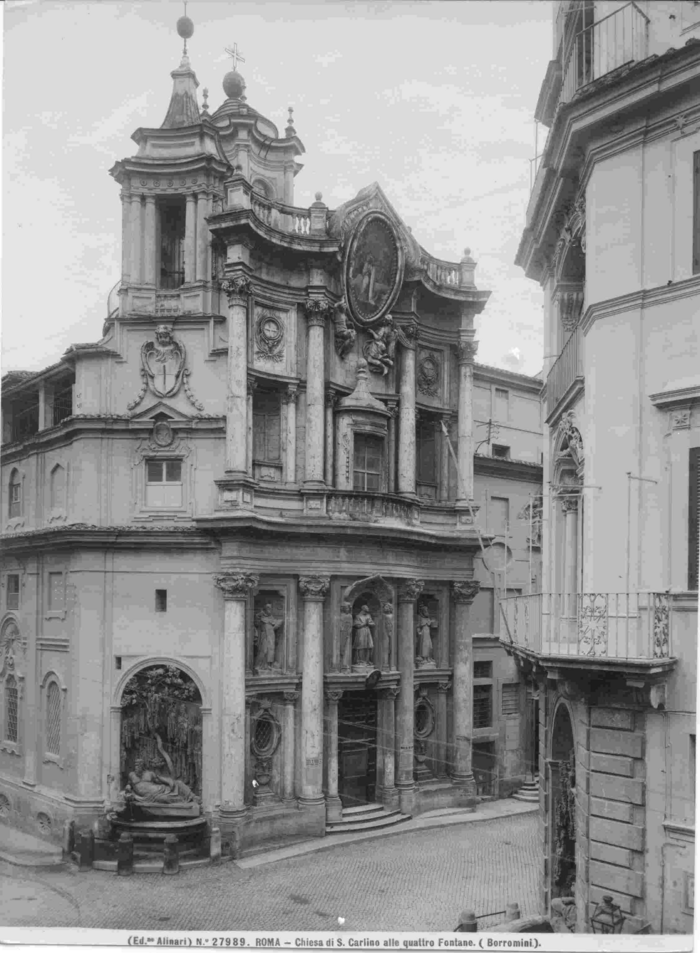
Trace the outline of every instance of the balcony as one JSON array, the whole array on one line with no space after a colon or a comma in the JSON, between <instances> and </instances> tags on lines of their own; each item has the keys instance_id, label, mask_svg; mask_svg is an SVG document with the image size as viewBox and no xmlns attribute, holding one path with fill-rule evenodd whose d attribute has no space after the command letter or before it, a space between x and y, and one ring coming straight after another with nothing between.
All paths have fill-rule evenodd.
<instances>
[{"instance_id":1,"label":"balcony","mask_svg":"<svg viewBox=\"0 0 700 953\"><path fill-rule=\"evenodd\" d=\"M565 396L571 396L583 383L583 366L580 328L576 328L571 334L547 376L546 389L546 415L548 420L555 411Z\"/></svg>"},{"instance_id":2,"label":"balcony","mask_svg":"<svg viewBox=\"0 0 700 953\"><path fill-rule=\"evenodd\" d=\"M579 89L626 64L646 59L648 48L648 30L649 20L633 1L580 31L575 37L563 71L563 78L560 102L566 103L572 100Z\"/></svg>"}]
</instances>

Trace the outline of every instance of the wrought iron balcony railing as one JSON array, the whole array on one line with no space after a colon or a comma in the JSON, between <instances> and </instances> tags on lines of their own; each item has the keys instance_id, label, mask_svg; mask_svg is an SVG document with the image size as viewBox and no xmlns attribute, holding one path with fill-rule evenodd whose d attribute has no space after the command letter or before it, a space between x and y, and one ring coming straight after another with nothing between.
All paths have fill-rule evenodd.
<instances>
[{"instance_id":1,"label":"wrought iron balcony railing","mask_svg":"<svg viewBox=\"0 0 700 953\"><path fill-rule=\"evenodd\" d=\"M551 415L562 398L577 379L583 379L583 366L580 328L576 328L571 334L554 364L552 366L547 377L546 392L547 401L546 406L547 417Z\"/></svg>"},{"instance_id":2,"label":"wrought iron balcony railing","mask_svg":"<svg viewBox=\"0 0 700 953\"><path fill-rule=\"evenodd\" d=\"M648 47L648 28L649 20L634 2L631 2L582 30L576 35L563 72L563 80L560 102L569 102L580 88L630 62L636 62L646 58Z\"/></svg>"},{"instance_id":3,"label":"wrought iron balcony railing","mask_svg":"<svg viewBox=\"0 0 700 953\"><path fill-rule=\"evenodd\" d=\"M652 660L672 657L670 616L672 611L672 600L668 593L603 593L537 594L508 597L499 601L505 628L502 640L539 655L622 660Z\"/></svg>"}]
</instances>

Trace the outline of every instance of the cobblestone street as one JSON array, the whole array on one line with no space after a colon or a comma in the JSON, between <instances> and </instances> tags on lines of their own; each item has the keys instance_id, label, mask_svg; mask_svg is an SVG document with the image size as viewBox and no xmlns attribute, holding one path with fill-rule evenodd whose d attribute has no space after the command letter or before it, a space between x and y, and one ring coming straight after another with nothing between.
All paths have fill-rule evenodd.
<instances>
[{"instance_id":1,"label":"cobblestone street","mask_svg":"<svg viewBox=\"0 0 700 953\"><path fill-rule=\"evenodd\" d=\"M462 909L470 907L480 916L504 909L506 902L518 901L523 915L538 912L537 815L528 814L410 833L335 848L247 870L232 864L183 872L176 877L142 874L127 879L96 871L80 874L70 868L44 873L0 863L0 924L7 926L68 927L151 930L238 930L452 931ZM481 928L503 917L480 921ZM339 927L338 916L346 919Z\"/></svg>"}]
</instances>

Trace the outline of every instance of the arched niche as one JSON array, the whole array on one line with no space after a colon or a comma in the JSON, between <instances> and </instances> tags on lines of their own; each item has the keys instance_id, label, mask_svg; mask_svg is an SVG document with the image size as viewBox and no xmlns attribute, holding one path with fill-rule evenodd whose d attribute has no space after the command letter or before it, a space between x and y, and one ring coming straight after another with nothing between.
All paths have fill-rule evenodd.
<instances>
[{"instance_id":1,"label":"arched niche","mask_svg":"<svg viewBox=\"0 0 700 953\"><path fill-rule=\"evenodd\" d=\"M576 872L575 740L572 717L568 705L561 699L554 712L550 740L550 823L551 839L550 848L551 898L574 896Z\"/></svg>"},{"instance_id":2,"label":"arched niche","mask_svg":"<svg viewBox=\"0 0 700 953\"><path fill-rule=\"evenodd\" d=\"M357 581L344 590L341 608L342 627L340 652L341 668L347 669L350 663L354 666L379 668L386 672L391 669L395 654L394 637L394 590L379 574ZM366 663L363 663L357 653L356 638L358 628L355 624L363 605L367 605L374 624L371 629L373 645Z\"/></svg>"}]
</instances>

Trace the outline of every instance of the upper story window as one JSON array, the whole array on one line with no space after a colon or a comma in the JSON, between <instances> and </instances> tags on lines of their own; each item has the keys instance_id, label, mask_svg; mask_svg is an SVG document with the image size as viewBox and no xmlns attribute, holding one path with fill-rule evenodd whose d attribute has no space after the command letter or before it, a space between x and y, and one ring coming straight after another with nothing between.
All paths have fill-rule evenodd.
<instances>
[{"instance_id":1,"label":"upper story window","mask_svg":"<svg viewBox=\"0 0 700 953\"><path fill-rule=\"evenodd\" d=\"M15 744L18 742L19 696L17 682L14 676L10 674L5 680L4 686L5 696L4 740Z\"/></svg>"},{"instance_id":2,"label":"upper story window","mask_svg":"<svg viewBox=\"0 0 700 953\"><path fill-rule=\"evenodd\" d=\"M8 518L20 517L22 510L22 488L20 472L16 469L13 469L10 476L8 499L9 499L8 510Z\"/></svg>"},{"instance_id":3,"label":"upper story window","mask_svg":"<svg viewBox=\"0 0 700 953\"><path fill-rule=\"evenodd\" d=\"M491 449L493 458L508 460L510 459L510 447L503 445L493 444Z\"/></svg>"},{"instance_id":4,"label":"upper story window","mask_svg":"<svg viewBox=\"0 0 700 953\"><path fill-rule=\"evenodd\" d=\"M39 400L37 392L31 392L18 397L11 402L11 442L20 442L39 432Z\"/></svg>"},{"instance_id":5,"label":"upper story window","mask_svg":"<svg viewBox=\"0 0 700 953\"><path fill-rule=\"evenodd\" d=\"M690 449L689 472L689 496L688 569L688 589L692 591L698 590L699 586L700 554L700 447Z\"/></svg>"},{"instance_id":6,"label":"upper story window","mask_svg":"<svg viewBox=\"0 0 700 953\"><path fill-rule=\"evenodd\" d=\"M418 483L436 487L437 483L436 427L432 419L418 421L416 433L416 478Z\"/></svg>"},{"instance_id":7,"label":"upper story window","mask_svg":"<svg viewBox=\"0 0 700 953\"><path fill-rule=\"evenodd\" d=\"M57 389L54 394L53 399L52 426L55 426L68 417L72 415L73 411L73 384L68 384Z\"/></svg>"},{"instance_id":8,"label":"upper story window","mask_svg":"<svg viewBox=\"0 0 700 953\"><path fill-rule=\"evenodd\" d=\"M50 476L50 502L52 510L59 510L65 508L65 502L66 476L65 469L62 465L58 464L52 469Z\"/></svg>"},{"instance_id":9,"label":"upper story window","mask_svg":"<svg viewBox=\"0 0 700 953\"><path fill-rule=\"evenodd\" d=\"M57 682L53 680L49 682L46 694L46 703L45 716L46 720L45 731L45 745L47 754L60 755L61 751L61 690Z\"/></svg>"},{"instance_id":10,"label":"upper story window","mask_svg":"<svg viewBox=\"0 0 700 953\"><path fill-rule=\"evenodd\" d=\"M184 249L185 241L186 201L184 196L172 196L167 198L161 197L158 204L159 211L161 240L160 245L160 272L159 287L164 290L174 290L180 287L185 281Z\"/></svg>"},{"instance_id":11,"label":"upper story window","mask_svg":"<svg viewBox=\"0 0 700 953\"><path fill-rule=\"evenodd\" d=\"M692 271L695 275L700 272L700 150L693 153L693 237L692 260Z\"/></svg>"},{"instance_id":12,"label":"upper story window","mask_svg":"<svg viewBox=\"0 0 700 953\"><path fill-rule=\"evenodd\" d=\"M182 460L175 459L146 460L146 507L155 507L174 508L182 506L183 487L182 480Z\"/></svg>"},{"instance_id":13,"label":"upper story window","mask_svg":"<svg viewBox=\"0 0 700 953\"><path fill-rule=\"evenodd\" d=\"M253 456L256 461L270 463L279 463L281 459L281 452L280 395L275 392L255 391L253 397Z\"/></svg>"},{"instance_id":14,"label":"upper story window","mask_svg":"<svg viewBox=\"0 0 700 953\"><path fill-rule=\"evenodd\" d=\"M492 685L488 684L481 684L473 686L473 725L474 729L491 727L493 718L492 713Z\"/></svg>"},{"instance_id":15,"label":"upper story window","mask_svg":"<svg viewBox=\"0 0 700 953\"><path fill-rule=\"evenodd\" d=\"M379 491L381 487L381 479L383 448L383 439L372 435L356 433L354 437L354 452L353 485L354 490L367 491Z\"/></svg>"},{"instance_id":16,"label":"upper story window","mask_svg":"<svg viewBox=\"0 0 700 953\"><path fill-rule=\"evenodd\" d=\"M19 609L20 585L20 578L19 574L8 574L6 578L6 609Z\"/></svg>"},{"instance_id":17,"label":"upper story window","mask_svg":"<svg viewBox=\"0 0 700 953\"><path fill-rule=\"evenodd\" d=\"M509 413L509 390L496 387L494 393L494 417L496 421L507 421Z\"/></svg>"}]
</instances>

